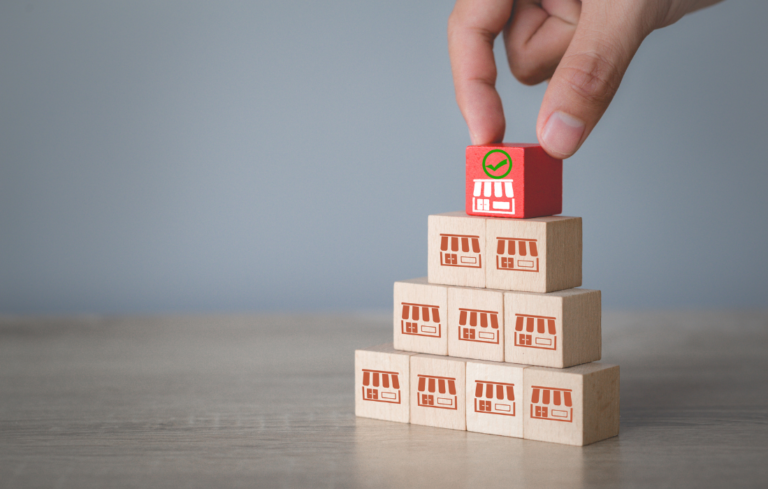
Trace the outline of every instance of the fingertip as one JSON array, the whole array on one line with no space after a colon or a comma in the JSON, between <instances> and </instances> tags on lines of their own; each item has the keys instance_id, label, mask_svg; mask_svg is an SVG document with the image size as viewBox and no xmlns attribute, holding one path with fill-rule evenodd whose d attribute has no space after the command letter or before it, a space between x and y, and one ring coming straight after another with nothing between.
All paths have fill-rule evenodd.
<instances>
[{"instance_id":1,"label":"fingertip","mask_svg":"<svg viewBox=\"0 0 768 489\"><path fill-rule=\"evenodd\" d=\"M467 126L472 144L478 145L495 143L503 141L506 125L504 112L500 97L493 86L478 84L466 91L467 98L460 103Z\"/></svg>"},{"instance_id":2,"label":"fingertip","mask_svg":"<svg viewBox=\"0 0 768 489\"><path fill-rule=\"evenodd\" d=\"M550 115L542 128L537 135L540 143L546 152L552 156L559 159L564 159L570 157L577 151L581 144L583 139L586 127L585 123L579 119L561 111L555 111Z\"/></svg>"},{"instance_id":3,"label":"fingertip","mask_svg":"<svg viewBox=\"0 0 768 489\"><path fill-rule=\"evenodd\" d=\"M473 145L484 145L498 143L502 143L505 131L505 122L502 120L501 124L493 127L481 127L474 130L471 126L469 130L470 138Z\"/></svg>"},{"instance_id":4,"label":"fingertip","mask_svg":"<svg viewBox=\"0 0 768 489\"><path fill-rule=\"evenodd\" d=\"M503 140L505 127L504 114L501 100L495 88L497 73L493 49L494 40L508 22L513 8L513 0L457 0L448 24L449 52L457 102L467 124L470 138L473 144L486 144Z\"/></svg>"}]
</instances>

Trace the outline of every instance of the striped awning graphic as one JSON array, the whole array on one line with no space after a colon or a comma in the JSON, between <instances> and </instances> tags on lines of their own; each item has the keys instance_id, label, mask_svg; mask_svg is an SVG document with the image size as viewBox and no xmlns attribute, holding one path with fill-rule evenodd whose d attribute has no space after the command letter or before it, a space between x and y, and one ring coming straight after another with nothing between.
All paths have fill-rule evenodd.
<instances>
[{"instance_id":1,"label":"striped awning graphic","mask_svg":"<svg viewBox=\"0 0 768 489\"><path fill-rule=\"evenodd\" d=\"M480 253L481 251L479 243L479 236L449 235L441 234L441 245L440 247L441 251L448 251L457 252L461 250L461 252L467 252Z\"/></svg>"},{"instance_id":2,"label":"striped awning graphic","mask_svg":"<svg viewBox=\"0 0 768 489\"><path fill-rule=\"evenodd\" d=\"M537 386L533 386L533 390L531 399L531 403L548 405L551 403L556 406L563 405L567 407L572 407L572 402L571 389L563 389Z\"/></svg>"},{"instance_id":3,"label":"striped awning graphic","mask_svg":"<svg viewBox=\"0 0 768 489\"><path fill-rule=\"evenodd\" d=\"M478 197L482 196L488 198L493 196L495 198L514 198L514 193L512 184L514 180L508 179L504 180L474 179L473 196Z\"/></svg>"},{"instance_id":4,"label":"striped awning graphic","mask_svg":"<svg viewBox=\"0 0 768 489\"><path fill-rule=\"evenodd\" d=\"M503 254L513 255L538 257L537 241L533 239L503 238L497 238L497 255L505 255Z\"/></svg>"},{"instance_id":5,"label":"striped awning graphic","mask_svg":"<svg viewBox=\"0 0 768 489\"><path fill-rule=\"evenodd\" d=\"M397 372L392 372L371 370L363 369L363 385L367 387L369 386L376 387L399 389L400 388L398 374Z\"/></svg>"},{"instance_id":6,"label":"striped awning graphic","mask_svg":"<svg viewBox=\"0 0 768 489\"><path fill-rule=\"evenodd\" d=\"M402 303L402 319L407 320L411 319L414 321L418 321L439 323L440 321L439 307L437 306L420 304Z\"/></svg>"},{"instance_id":7,"label":"striped awning graphic","mask_svg":"<svg viewBox=\"0 0 768 489\"><path fill-rule=\"evenodd\" d=\"M521 332L525 329L526 332L531 333L536 332L540 334L545 334L545 332L551 335L556 335L555 318L551 317L531 316L518 314L516 319L515 330Z\"/></svg>"},{"instance_id":8,"label":"striped awning graphic","mask_svg":"<svg viewBox=\"0 0 768 489\"><path fill-rule=\"evenodd\" d=\"M435 393L436 391L441 394L449 393L451 395L456 395L455 379L453 378L438 377L434 376L419 375L418 392L426 392Z\"/></svg>"},{"instance_id":9,"label":"striped awning graphic","mask_svg":"<svg viewBox=\"0 0 768 489\"><path fill-rule=\"evenodd\" d=\"M459 324L465 327L468 323L471 327L479 326L486 329L489 325L493 329L498 329L499 325L497 312L466 309L459 309L460 313Z\"/></svg>"},{"instance_id":10,"label":"striped awning graphic","mask_svg":"<svg viewBox=\"0 0 768 489\"><path fill-rule=\"evenodd\" d=\"M484 398L492 399L513 401L515 400L514 393L514 384L500 383L477 381L476 385L475 396L477 398Z\"/></svg>"}]
</instances>

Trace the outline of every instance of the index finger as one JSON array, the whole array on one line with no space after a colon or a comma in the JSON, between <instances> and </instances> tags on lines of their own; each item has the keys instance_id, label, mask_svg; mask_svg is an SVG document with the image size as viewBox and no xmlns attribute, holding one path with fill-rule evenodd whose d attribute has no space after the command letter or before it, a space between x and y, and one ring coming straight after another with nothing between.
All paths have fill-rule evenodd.
<instances>
[{"instance_id":1,"label":"index finger","mask_svg":"<svg viewBox=\"0 0 768 489\"><path fill-rule=\"evenodd\" d=\"M511 16L514 0L457 0L448 25L448 44L457 102L468 126L473 144L484 144L502 141L505 129L505 121L501 99L495 87L497 72L493 51L493 41L503 29Z\"/></svg>"}]
</instances>

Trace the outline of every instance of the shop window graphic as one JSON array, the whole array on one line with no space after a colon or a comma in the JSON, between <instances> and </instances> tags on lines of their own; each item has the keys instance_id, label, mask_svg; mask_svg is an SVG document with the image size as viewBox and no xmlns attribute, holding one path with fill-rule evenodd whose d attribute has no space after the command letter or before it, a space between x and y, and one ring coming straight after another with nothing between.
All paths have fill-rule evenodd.
<instances>
[{"instance_id":1,"label":"shop window graphic","mask_svg":"<svg viewBox=\"0 0 768 489\"><path fill-rule=\"evenodd\" d=\"M469 341L495 344L499 344L499 313L495 311L490 311L460 308L458 335L460 341Z\"/></svg>"},{"instance_id":2,"label":"shop window graphic","mask_svg":"<svg viewBox=\"0 0 768 489\"><path fill-rule=\"evenodd\" d=\"M515 204L513 187L511 179L502 180L492 179L473 179L474 184L472 200L472 210L475 212L481 212L504 215L511 215L515 214Z\"/></svg>"},{"instance_id":3,"label":"shop window graphic","mask_svg":"<svg viewBox=\"0 0 768 489\"><path fill-rule=\"evenodd\" d=\"M497 238L496 249L496 261L497 269L502 270L539 272L539 257L537 241L536 239L509 238L501 237Z\"/></svg>"},{"instance_id":4,"label":"shop window graphic","mask_svg":"<svg viewBox=\"0 0 768 489\"><path fill-rule=\"evenodd\" d=\"M515 346L540 349L557 350L557 339L556 318L523 314L516 314L515 331L515 335L514 342Z\"/></svg>"},{"instance_id":5,"label":"shop window graphic","mask_svg":"<svg viewBox=\"0 0 768 489\"><path fill-rule=\"evenodd\" d=\"M401 401L399 375L397 372L393 372L363 369L363 384L362 388L363 400L399 404Z\"/></svg>"},{"instance_id":6,"label":"shop window graphic","mask_svg":"<svg viewBox=\"0 0 768 489\"><path fill-rule=\"evenodd\" d=\"M471 268L482 268L482 259L479 241L479 236L465 235L440 234L440 254L441 266L451 266Z\"/></svg>"},{"instance_id":7,"label":"shop window graphic","mask_svg":"<svg viewBox=\"0 0 768 489\"><path fill-rule=\"evenodd\" d=\"M401 303L402 308L401 323L401 330L402 334L440 338L442 333L440 312L438 306L422 304L408 303Z\"/></svg>"},{"instance_id":8,"label":"shop window graphic","mask_svg":"<svg viewBox=\"0 0 768 489\"><path fill-rule=\"evenodd\" d=\"M531 410L531 418L567 422L573 422L573 413L572 390L558 388L538 386L533 386L530 402Z\"/></svg>"},{"instance_id":9,"label":"shop window graphic","mask_svg":"<svg viewBox=\"0 0 768 489\"><path fill-rule=\"evenodd\" d=\"M516 412L515 405L514 384L486 381L477 381L476 385L474 402L475 412L509 416L515 416Z\"/></svg>"},{"instance_id":10,"label":"shop window graphic","mask_svg":"<svg viewBox=\"0 0 768 489\"><path fill-rule=\"evenodd\" d=\"M419 406L445 409L456 410L458 405L457 393L455 383L455 378L442 377L425 375L418 375L418 392L417 394Z\"/></svg>"}]
</instances>

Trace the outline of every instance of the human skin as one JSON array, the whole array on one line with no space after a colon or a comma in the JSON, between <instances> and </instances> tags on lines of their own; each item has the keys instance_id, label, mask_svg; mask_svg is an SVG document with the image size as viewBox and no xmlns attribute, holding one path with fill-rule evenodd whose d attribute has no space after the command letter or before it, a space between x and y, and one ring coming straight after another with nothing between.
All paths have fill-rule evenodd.
<instances>
[{"instance_id":1,"label":"human skin","mask_svg":"<svg viewBox=\"0 0 768 489\"><path fill-rule=\"evenodd\" d=\"M497 71L493 53L493 40L502 32L511 73L523 84L532 85L549 80L539 113L536 127L538 140L547 153L557 158L568 158L579 149L596 125L611 102L632 59L645 37L655 30L673 24L688 13L717 3L722 0L457 0L448 23L448 42L457 102L468 126L473 145L501 142L505 131L505 119L501 99L495 87Z\"/></svg>"}]
</instances>

